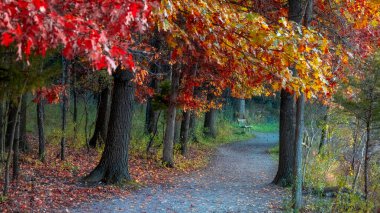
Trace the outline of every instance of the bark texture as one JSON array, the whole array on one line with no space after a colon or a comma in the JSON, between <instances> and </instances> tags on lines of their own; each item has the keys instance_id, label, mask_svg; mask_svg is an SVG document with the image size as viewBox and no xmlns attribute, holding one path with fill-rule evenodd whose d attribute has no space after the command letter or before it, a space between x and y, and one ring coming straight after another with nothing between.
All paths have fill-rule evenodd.
<instances>
[{"instance_id":1,"label":"bark texture","mask_svg":"<svg viewBox=\"0 0 380 213\"><path fill-rule=\"evenodd\" d=\"M18 180L20 167L19 162L19 153L20 149L19 145L20 139L20 127L21 129L20 122L21 117L20 119L21 109L20 112L17 116L18 118L16 119L17 121L15 133L14 139L13 150L13 168L12 179L14 180Z\"/></svg>"},{"instance_id":2,"label":"bark texture","mask_svg":"<svg viewBox=\"0 0 380 213\"><path fill-rule=\"evenodd\" d=\"M38 150L38 154L40 161L44 162L45 160L45 144L44 125L44 101L42 100L38 103L37 104L37 119L38 133L39 143Z\"/></svg>"},{"instance_id":3,"label":"bark texture","mask_svg":"<svg viewBox=\"0 0 380 213\"><path fill-rule=\"evenodd\" d=\"M217 134L216 125L217 112L216 109L210 109L205 115L204 128L204 132L206 136L210 137L215 138Z\"/></svg>"},{"instance_id":4,"label":"bark texture","mask_svg":"<svg viewBox=\"0 0 380 213\"><path fill-rule=\"evenodd\" d=\"M113 95L112 100L108 131L104 150L100 161L96 168L83 180L87 182L94 183L101 181L108 183L116 183L130 180L131 178L129 173L128 160L128 152L131 133L133 110L134 101L135 85L132 81L133 77L132 71L118 70L114 75Z\"/></svg>"},{"instance_id":5,"label":"bark texture","mask_svg":"<svg viewBox=\"0 0 380 213\"><path fill-rule=\"evenodd\" d=\"M8 192L9 185L10 179L10 164L13 144L14 142L16 127L18 114L20 110L21 106L21 101L19 100L23 97L20 97L18 102L16 106L10 106L10 108L12 108L16 109L14 113L13 114L9 114L9 118L13 121L14 121L10 127L10 129L9 134L10 132L9 139L9 146L10 148L8 153L6 162L5 167L3 193L4 196L6 196Z\"/></svg>"},{"instance_id":6,"label":"bark texture","mask_svg":"<svg viewBox=\"0 0 380 213\"><path fill-rule=\"evenodd\" d=\"M171 88L169 104L167 112L166 127L164 136L163 149L163 162L165 166L172 167L174 166L173 150L174 140L175 127L176 115L176 108L177 102L176 104L178 94L180 75L180 71L178 68L174 68L172 72L172 77Z\"/></svg>"},{"instance_id":7,"label":"bark texture","mask_svg":"<svg viewBox=\"0 0 380 213\"><path fill-rule=\"evenodd\" d=\"M187 155L188 149L188 145L190 129L190 125L191 111L185 111L187 112L183 112L183 117L181 127L180 138L181 150L181 154L185 156Z\"/></svg>"},{"instance_id":8,"label":"bark texture","mask_svg":"<svg viewBox=\"0 0 380 213\"><path fill-rule=\"evenodd\" d=\"M282 186L290 186L293 182L293 161L294 151L295 129L295 104L294 95L293 95L283 90L281 92L280 117L280 121L279 154L279 161L278 170L273 183Z\"/></svg>"},{"instance_id":9,"label":"bark texture","mask_svg":"<svg viewBox=\"0 0 380 213\"><path fill-rule=\"evenodd\" d=\"M106 140L110 114L111 102L112 93L111 89L108 87L104 89L103 89L101 93L99 98L97 115L94 133L89 142L89 145L94 148L98 145L101 145Z\"/></svg>"},{"instance_id":10,"label":"bark texture","mask_svg":"<svg viewBox=\"0 0 380 213\"><path fill-rule=\"evenodd\" d=\"M304 127L304 95L301 93L297 100L296 125L295 141L294 152L295 153L294 160L294 174L293 195L294 207L293 207L297 212L302 206L302 184L303 180L302 173L302 147Z\"/></svg>"},{"instance_id":11,"label":"bark texture","mask_svg":"<svg viewBox=\"0 0 380 213\"><path fill-rule=\"evenodd\" d=\"M26 135L26 126L27 122L26 118L27 108L27 96L25 95L23 95L22 99L22 103L20 111L20 129L19 136L17 137L19 141L19 147L21 151L26 152L29 150L29 146Z\"/></svg>"}]
</instances>

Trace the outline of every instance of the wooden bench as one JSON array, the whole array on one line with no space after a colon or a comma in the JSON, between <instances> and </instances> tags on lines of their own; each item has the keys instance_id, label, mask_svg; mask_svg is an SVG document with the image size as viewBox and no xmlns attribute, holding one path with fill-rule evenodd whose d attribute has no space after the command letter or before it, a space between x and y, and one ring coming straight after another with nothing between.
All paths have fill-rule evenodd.
<instances>
[{"instance_id":1,"label":"wooden bench","mask_svg":"<svg viewBox=\"0 0 380 213\"><path fill-rule=\"evenodd\" d=\"M239 127L244 129L244 131L247 130L249 131L252 130L253 126L251 125L247 125L247 120L245 119L237 119L237 120Z\"/></svg>"}]
</instances>

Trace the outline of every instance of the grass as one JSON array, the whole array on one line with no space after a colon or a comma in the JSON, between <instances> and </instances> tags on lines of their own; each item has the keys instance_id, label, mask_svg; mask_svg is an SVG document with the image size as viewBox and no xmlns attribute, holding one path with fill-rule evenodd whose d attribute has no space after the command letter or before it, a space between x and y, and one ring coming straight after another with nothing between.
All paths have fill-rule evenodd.
<instances>
[{"instance_id":1,"label":"grass","mask_svg":"<svg viewBox=\"0 0 380 213\"><path fill-rule=\"evenodd\" d=\"M259 132L270 133L279 131L279 127L277 122L270 122L266 123L256 123L252 125L252 130L256 132Z\"/></svg>"}]
</instances>

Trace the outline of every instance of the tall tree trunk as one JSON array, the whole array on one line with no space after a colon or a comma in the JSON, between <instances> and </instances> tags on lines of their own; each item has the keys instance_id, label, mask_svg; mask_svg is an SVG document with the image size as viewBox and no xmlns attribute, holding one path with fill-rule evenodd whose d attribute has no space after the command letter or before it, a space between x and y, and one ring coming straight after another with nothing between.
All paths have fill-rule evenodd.
<instances>
[{"instance_id":1,"label":"tall tree trunk","mask_svg":"<svg viewBox=\"0 0 380 213\"><path fill-rule=\"evenodd\" d=\"M294 121L295 114L295 110L294 95L293 95L283 90L281 92L280 115L280 122L279 153L279 161L278 170L273 183L282 186L290 186L293 182L293 162L294 150L295 128L295 119Z\"/></svg>"},{"instance_id":2,"label":"tall tree trunk","mask_svg":"<svg viewBox=\"0 0 380 213\"><path fill-rule=\"evenodd\" d=\"M190 130L189 129L190 125L191 111L189 110L183 112L183 117L181 127L180 138L181 150L181 154L184 156L186 156L188 151L188 146L189 134Z\"/></svg>"},{"instance_id":3,"label":"tall tree trunk","mask_svg":"<svg viewBox=\"0 0 380 213\"><path fill-rule=\"evenodd\" d=\"M295 154L294 152L295 133L295 112L296 114L294 95L289 93L283 89L281 92L280 115L280 124L279 165L277 173L275 178L273 182L278 185L285 186L293 185L294 160L293 158ZM288 0L289 6L288 19L296 23L301 24L303 16L302 11L302 0Z\"/></svg>"},{"instance_id":4,"label":"tall tree trunk","mask_svg":"<svg viewBox=\"0 0 380 213\"><path fill-rule=\"evenodd\" d=\"M216 138L217 133L216 126L217 113L216 109L211 109L205 114L204 127L204 131L205 135L209 137Z\"/></svg>"},{"instance_id":5,"label":"tall tree trunk","mask_svg":"<svg viewBox=\"0 0 380 213\"><path fill-rule=\"evenodd\" d=\"M78 127L78 108L77 103L78 105L77 88L77 76L75 72L72 75L73 80L72 85L73 103L73 113L74 131L74 143L78 142L77 141Z\"/></svg>"},{"instance_id":6,"label":"tall tree trunk","mask_svg":"<svg viewBox=\"0 0 380 213\"><path fill-rule=\"evenodd\" d=\"M152 102L153 102L153 98L149 97L147 101L146 113L145 126L145 130L147 134L151 135L156 133L157 131L157 127L158 117L160 112L155 109ZM162 38L157 30L154 31L154 35L149 43L159 51L162 43ZM150 81L150 85L149 86L154 89L154 93L159 91L159 79L157 79L154 75ZM150 71L153 75L155 74L159 74L161 70L159 65L155 63L151 63L153 64L150 64ZM151 149L149 148L149 146L147 150Z\"/></svg>"},{"instance_id":7,"label":"tall tree trunk","mask_svg":"<svg viewBox=\"0 0 380 213\"><path fill-rule=\"evenodd\" d=\"M66 134L67 118L68 102L69 98L68 96L69 94L65 92L64 93L62 96L61 111L61 128L62 134L61 141L60 146L61 144L61 149L60 156L61 160L65 160L65 154ZM68 62L63 56L62 58L62 85L68 86L69 72ZM67 87L66 90L67 92Z\"/></svg>"},{"instance_id":8,"label":"tall tree trunk","mask_svg":"<svg viewBox=\"0 0 380 213\"><path fill-rule=\"evenodd\" d=\"M167 112L166 128L165 130L163 146L163 162L165 166L172 167L174 166L173 151L174 137L175 127L177 99L179 86L180 75L180 71L178 67L174 67L172 71L172 75L171 88L169 104Z\"/></svg>"},{"instance_id":9,"label":"tall tree trunk","mask_svg":"<svg viewBox=\"0 0 380 213\"><path fill-rule=\"evenodd\" d=\"M10 120L14 121L12 124L10 131L9 142L9 147L10 147L7 158L5 166L5 173L4 182L3 195L6 196L8 192L9 185L10 179L10 165L12 150L13 145L14 141L16 128L17 118L19 112L21 107L21 100L22 96L21 95L18 101L17 106L10 107L10 108L14 108L16 109L14 113L9 114Z\"/></svg>"},{"instance_id":10,"label":"tall tree trunk","mask_svg":"<svg viewBox=\"0 0 380 213\"><path fill-rule=\"evenodd\" d=\"M365 200L368 200L368 196L369 190L368 192L369 184L369 148L371 136L371 128L370 123L371 125L371 119L372 115L369 115L366 122L366 137L365 146L364 165L364 186ZM369 114L373 113L371 112L371 108ZM367 204L368 206L368 201Z\"/></svg>"},{"instance_id":11,"label":"tall tree trunk","mask_svg":"<svg viewBox=\"0 0 380 213\"><path fill-rule=\"evenodd\" d=\"M302 170L302 160L303 156L302 147L304 127L304 110L305 104L304 95L302 91L300 91L300 94L297 100L296 122L296 126L294 148L295 152L294 161L294 176L293 195L294 207L293 205L294 212L299 212L303 205L302 198L302 187L303 183ZM303 17L302 10L303 6L301 0L289 0L289 18L293 18L296 22L299 18L304 18L304 26L308 27L312 17L313 9L313 0L307 0L305 3L306 8L304 17ZM294 70L295 75L297 76L297 70Z\"/></svg>"},{"instance_id":12,"label":"tall tree trunk","mask_svg":"<svg viewBox=\"0 0 380 213\"><path fill-rule=\"evenodd\" d=\"M117 70L114 75L113 94L111 107L107 137L105 141L105 147L100 161L96 168L86 177L85 176L84 181L94 183L101 181L108 183L117 183L123 181L127 181L131 179L129 172L128 161L128 152L131 134L133 111L135 88L135 84L132 80L134 75L131 71L121 70Z\"/></svg>"},{"instance_id":13,"label":"tall tree trunk","mask_svg":"<svg viewBox=\"0 0 380 213\"><path fill-rule=\"evenodd\" d=\"M295 154L294 159L295 157L294 164L294 173L293 196L294 206L293 208L297 213L302 206L302 184L303 180L302 175L302 147L304 127L304 96L302 92L301 93L297 100L296 124L295 142L294 151Z\"/></svg>"},{"instance_id":14,"label":"tall tree trunk","mask_svg":"<svg viewBox=\"0 0 380 213\"><path fill-rule=\"evenodd\" d=\"M19 145L20 139L21 117L21 111L20 109L20 113L18 114L16 119L17 121L15 133L14 139L15 138L13 146L13 170L12 179L14 180L18 180L20 167L19 164ZM22 105L21 103L21 108L22 110ZM22 102L22 100L20 101Z\"/></svg>"},{"instance_id":15,"label":"tall tree trunk","mask_svg":"<svg viewBox=\"0 0 380 213\"><path fill-rule=\"evenodd\" d=\"M44 100L39 100L41 101L37 103L37 117L38 135L39 141L38 152L39 160L43 162L45 162L45 144L44 125Z\"/></svg>"},{"instance_id":16,"label":"tall tree trunk","mask_svg":"<svg viewBox=\"0 0 380 213\"><path fill-rule=\"evenodd\" d=\"M110 114L112 91L108 86L107 88L103 89L100 95L98 106L97 116L96 120L95 129L92 137L89 142L90 147L96 147L98 143L100 145L106 140Z\"/></svg>"},{"instance_id":17,"label":"tall tree trunk","mask_svg":"<svg viewBox=\"0 0 380 213\"><path fill-rule=\"evenodd\" d=\"M21 108L20 111L20 131L18 141L19 139L19 148L24 152L28 151L29 150L29 146L26 135L26 126L27 122L26 118L27 108L27 95L23 95Z\"/></svg>"}]
</instances>

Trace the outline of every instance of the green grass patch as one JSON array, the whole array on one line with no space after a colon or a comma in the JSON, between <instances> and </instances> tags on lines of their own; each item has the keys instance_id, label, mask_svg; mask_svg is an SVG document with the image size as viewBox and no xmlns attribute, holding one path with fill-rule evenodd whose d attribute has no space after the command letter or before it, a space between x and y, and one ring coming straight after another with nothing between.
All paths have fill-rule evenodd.
<instances>
[{"instance_id":1,"label":"green grass patch","mask_svg":"<svg viewBox=\"0 0 380 213\"><path fill-rule=\"evenodd\" d=\"M279 131L279 127L278 123L272 122L270 123L257 123L250 125L252 126L251 129L256 132L260 132L267 133L277 132Z\"/></svg>"}]
</instances>

